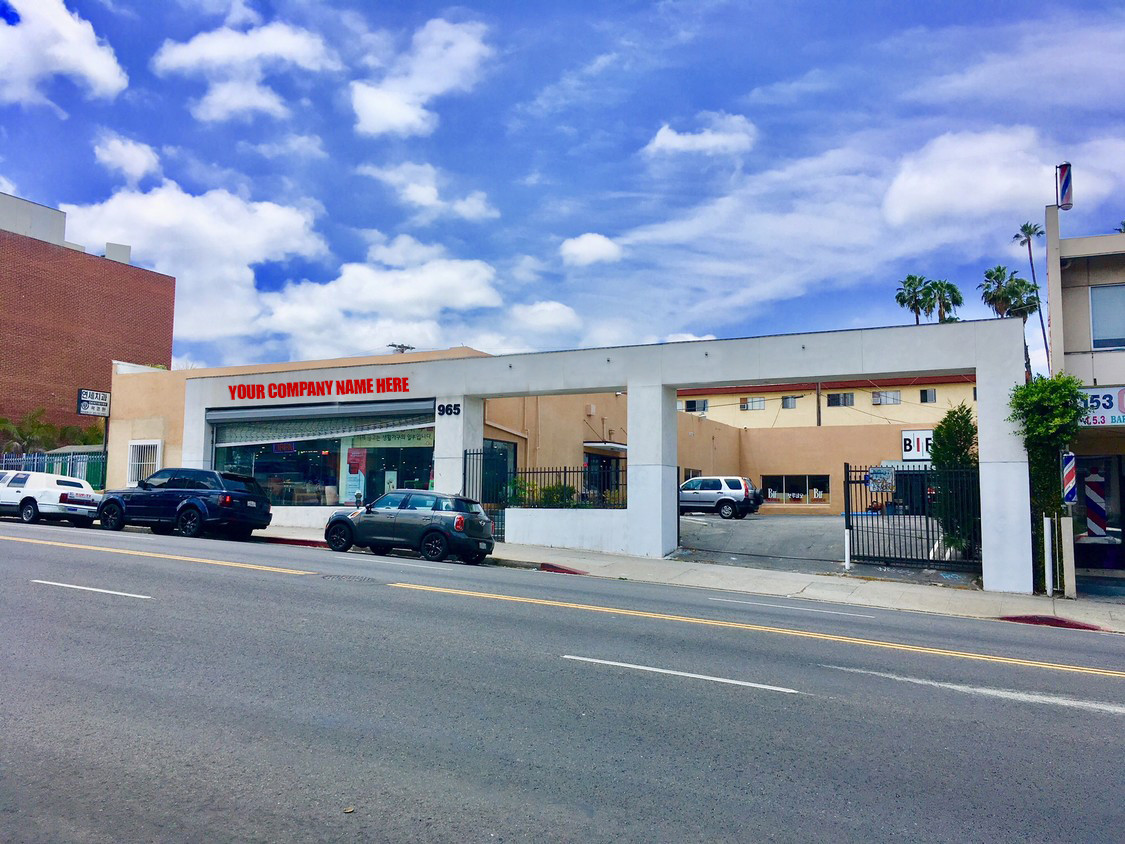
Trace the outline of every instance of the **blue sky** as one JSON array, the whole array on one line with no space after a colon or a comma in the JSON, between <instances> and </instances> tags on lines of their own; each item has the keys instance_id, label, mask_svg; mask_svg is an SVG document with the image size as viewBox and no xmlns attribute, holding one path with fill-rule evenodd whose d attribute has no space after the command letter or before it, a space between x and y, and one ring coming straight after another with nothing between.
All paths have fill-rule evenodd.
<instances>
[{"instance_id":1,"label":"blue sky","mask_svg":"<svg viewBox=\"0 0 1125 844\"><path fill-rule=\"evenodd\" d=\"M1063 236L1108 233L1125 218L1125 13L1117 3L686 2L438 4L232 0L0 0L0 189L68 212L68 238L97 253L106 241L132 244L134 262L177 277L176 363L211 365L380 353L393 341L430 349L462 344L498 352L750 335L913 322L892 300L898 281L909 272L954 281L967 296L962 318L988 317L975 289L985 269L1001 262L1028 275L1026 252L1010 241L1022 221L1043 222L1043 206L1054 201L1054 164L1074 164L1075 208L1062 215ZM1043 361L1036 321L1027 332L1034 360Z\"/></svg>"}]
</instances>

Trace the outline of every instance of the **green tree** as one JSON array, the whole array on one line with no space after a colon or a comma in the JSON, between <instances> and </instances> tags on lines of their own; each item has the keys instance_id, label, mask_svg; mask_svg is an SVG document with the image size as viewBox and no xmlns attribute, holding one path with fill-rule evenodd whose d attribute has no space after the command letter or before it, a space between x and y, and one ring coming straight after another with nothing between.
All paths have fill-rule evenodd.
<instances>
[{"instance_id":1,"label":"green tree","mask_svg":"<svg viewBox=\"0 0 1125 844\"><path fill-rule=\"evenodd\" d=\"M1011 283L1017 280L1016 273L1002 265L998 265L984 271L984 281L977 287L981 292L982 302L988 306L1000 318L1007 316L1010 305Z\"/></svg>"},{"instance_id":2,"label":"green tree","mask_svg":"<svg viewBox=\"0 0 1125 844\"><path fill-rule=\"evenodd\" d=\"M962 293L956 285L946 280L928 280L923 287L923 309L928 316L936 310L939 324L956 320L954 310L964 304Z\"/></svg>"},{"instance_id":3,"label":"green tree","mask_svg":"<svg viewBox=\"0 0 1125 844\"><path fill-rule=\"evenodd\" d=\"M7 419L0 419L0 440L3 444L1 450L6 453L31 453L47 451L55 447L58 440L58 429L53 425L43 420L46 409L42 407L28 413L17 422L12 422Z\"/></svg>"},{"instance_id":4,"label":"green tree","mask_svg":"<svg viewBox=\"0 0 1125 844\"><path fill-rule=\"evenodd\" d=\"M977 426L971 409L963 402L957 406L951 408L934 428L930 452L934 469L947 469L970 468L978 466L977 443Z\"/></svg>"},{"instance_id":5,"label":"green tree","mask_svg":"<svg viewBox=\"0 0 1125 844\"><path fill-rule=\"evenodd\" d=\"M1013 237L1013 241L1027 247L1036 304L1036 311L1038 311L1045 351L1050 365L1050 350L1043 319L1041 303L1039 299L1039 287L1037 281L1033 257L1032 246L1034 239L1044 235L1043 229L1037 224L1028 221L1021 225L1019 230Z\"/></svg>"},{"instance_id":6,"label":"green tree","mask_svg":"<svg viewBox=\"0 0 1125 844\"><path fill-rule=\"evenodd\" d=\"M1042 516L1056 516L1062 512L1060 454L1071 447L1078 434L1080 420L1085 412L1082 403L1082 382L1074 376L1057 373L1050 378L1039 376L1012 389L1009 404L1012 412L1008 419L1016 424L1028 454L1031 495L1031 522L1033 542L1035 589L1043 589Z\"/></svg>"},{"instance_id":7,"label":"green tree","mask_svg":"<svg viewBox=\"0 0 1125 844\"><path fill-rule=\"evenodd\" d=\"M1123 220L1119 226L1115 230L1116 232L1121 233L1125 233L1125 220Z\"/></svg>"},{"instance_id":8,"label":"green tree","mask_svg":"<svg viewBox=\"0 0 1125 844\"><path fill-rule=\"evenodd\" d=\"M920 323L920 316L925 304L923 291L927 281L924 276L908 275L901 281L895 296L895 302L915 315L916 325Z\"/></svg>"}]
</instances>

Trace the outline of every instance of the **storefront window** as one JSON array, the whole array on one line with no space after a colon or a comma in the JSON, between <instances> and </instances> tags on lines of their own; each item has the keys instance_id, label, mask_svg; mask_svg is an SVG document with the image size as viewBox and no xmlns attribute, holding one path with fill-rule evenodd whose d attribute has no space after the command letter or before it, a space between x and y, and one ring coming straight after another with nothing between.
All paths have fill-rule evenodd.
<instances>
[{"instance_id":1,"label":"storefront window","mask_svg":"<svg viewBox=\"0 0 1125 844\"><path fill-rule=\"evenodd\" d=\"M339 503L338 485L339 439L327 439L240 446L216 447L215 469L253 476L265 490L273 505L319 505Z\"/></svg>"},{"instance_id":2,"label":"storefront window","mask_svg":"<svg viewBox=\"0 0 1125 844\"><path fill-rule=\"evenodd\" d=\"M761 491L767 503L784 504L825 504L829 502L830 480L829 475L763 475Z\"/></svg>"},{"instance_id":3,"label":"storefront window","mask_svg":"<svg viewBox=\"0 0 1125 844\"><path fill-rule=\"evenodd\" d=\"M1119 455L1079 456L1076 461L1077 471L1077 500L1074 508L1075 560L1076 568L1089 574L1095 574L1102 570L1125 570L1125 556L1122 544L1122 489L1125 478L1122 474L1125 469L1125 460Z\"/></svg>"}]
</instances>

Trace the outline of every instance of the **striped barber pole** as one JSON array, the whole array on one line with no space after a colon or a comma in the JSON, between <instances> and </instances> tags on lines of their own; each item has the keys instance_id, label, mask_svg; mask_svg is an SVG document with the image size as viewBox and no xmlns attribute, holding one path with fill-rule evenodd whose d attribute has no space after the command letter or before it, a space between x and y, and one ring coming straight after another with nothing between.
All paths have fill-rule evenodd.
<instances>
[{"instance_id":1,"label":"striped barber pole","mask_svg":"<svg viewBox=\"0 0 1125 844\"><path fill-rule=\"evenodd\" d=\"M1057 166L1057 193L1059 207L1063 210L1070 210L1073 206L1073 200L1071 174L1071 164L1068 162L1064 162Z\"/></svg>"},{"instance_id":2,"label":"striped barber pole","mask_svg":"<svg viewBox=\"0 0 1125 844\"><path fill-rule=\"evenodd\" d=\"M1077 499L1076 468L1076 459L1074 454L1068 452L1063 454L1062 463L1063 499L1064 503L1070 505L1076 503Z\"/></svg>"},{"instance_id":3,"label":"striped barber pole","mask_svg":"<svg viewBox=\"0 0 1125 844\"><path fill-rule=\"evenodd\" d=\"M1105 503L1105 479L1101 474L1093 473L1085 478L1085 500L1087 515L1087 531L1089 536L1105 536L1107 532L1107 521Z\"/></svg>"}]
</instances>

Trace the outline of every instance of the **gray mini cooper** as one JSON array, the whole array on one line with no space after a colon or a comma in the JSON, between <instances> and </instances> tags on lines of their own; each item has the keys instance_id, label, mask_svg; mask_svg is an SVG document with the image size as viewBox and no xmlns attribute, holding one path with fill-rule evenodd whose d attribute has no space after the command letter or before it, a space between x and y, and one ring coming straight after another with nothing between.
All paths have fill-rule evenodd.
<instances>
[{"instance_id":1,"label":"gray mini cooper","mask_svg":"<svg viewBox=\"0 0 1125 844\"><path fill-rule=\"evenodd\" d=\"M492 523L478 502L463 496L417 490L393 490L360 508L336 511L326 523L325 539L332 551L345 552L354 546L367 547L375 554L383 554L392 548L413 549L429 560L440 561L452 555L469 564L480 564L493 550Z\"/></svg>"}]
</instances>

